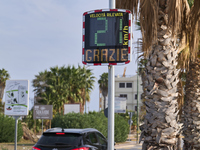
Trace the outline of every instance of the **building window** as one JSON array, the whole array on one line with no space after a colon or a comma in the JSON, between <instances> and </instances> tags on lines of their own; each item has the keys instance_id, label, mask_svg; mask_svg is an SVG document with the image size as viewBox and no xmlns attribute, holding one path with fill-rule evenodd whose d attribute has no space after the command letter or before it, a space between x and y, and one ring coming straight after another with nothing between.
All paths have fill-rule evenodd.
<instances>
[{"instance_id":1,"label":"building window","mask_svg":"<svg viewBox=\"0 0 200 150\"><path fill-rule=\"evenodd\" d=\"M137 101L137 94L135 94L135 98Z\"/></svg>"},{"instance_id":2,"label":"building window","mask_svg":"<svg viewBox=\"0 0 200 150\"><path fill-rule=\"evenodd\" d=\"M120 97L125 97L127 100L127 94L120 94L119 98Z\"/></svg>"},{"instance_id":3,"label":"building window","mask_svg":"<svg viewBox=\"0 0 200 150\"><path fill-rule=\"evenodd\" d=\"M126 83L126 87L128 88L132 88L132 83Z\"/></svg>"},{"instance_id":4,"label":"building window","mask_svg":"<svg viewBox=\"0 0 200 150\"><path fill-rule=\"evenodd\" d=\"M137 111L137 106L135 106L135 111Z\"/></svg>"},{"instance_id":5,"label":"building window","mask_svg":"<svg viewBox=\"0 0 200 150\"><path fill-rule=\"evenodd\" d=\"M125 83L119 83L119 88L125 88Z\"/></svg>"}]
</instances>

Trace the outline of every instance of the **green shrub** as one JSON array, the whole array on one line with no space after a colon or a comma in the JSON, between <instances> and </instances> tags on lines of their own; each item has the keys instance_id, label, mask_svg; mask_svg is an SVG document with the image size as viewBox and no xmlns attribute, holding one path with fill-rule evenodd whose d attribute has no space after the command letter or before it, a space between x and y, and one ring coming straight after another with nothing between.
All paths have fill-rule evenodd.
<instances>
[{"instance_id":1,"label":"green shrub","mask_svg":"<svg viewBox=\"0 0 200 150\"><path fill-rule=\"evenodd\" d=\"M98 130L106 137L107 137L108 125L108 119L104 116L103 112L98 113L96 112L91 112L88 114L71 113L64 115L57 114L53 119L52 122L52 129L53 127L72 128L94 128ZM117 114L115 114L115 142L123 142L127 139L129 131L129 126L127 121L128 120L122 117Z\"/></svg>"},{"instance_id":2,"label":"green shrub","mask_svg":"<svg viewBox=\"0 0 200 150\"><path fill-rule=\"evenodd\" d=\"M115 142L122 142L126 141L126 140L128 136L129 131L129 127L127 119L126 119L121 116L116 114L115 117Z\"/></svg>"},{"instance_id":3,"label":"green shrub","mask_svg":"<svg viewBox=\"0 0 200 150\"><path fill-rule=\"evenodd\" d=\"M15 138L15 119L11 117L5 116L2 114L0 114L0 143L3 142L14 142ZM21 122L19 119L18 123L17 138L18 142L22 137L23 135L22 124L21 126Z\"/></svg>"}]
</instances>

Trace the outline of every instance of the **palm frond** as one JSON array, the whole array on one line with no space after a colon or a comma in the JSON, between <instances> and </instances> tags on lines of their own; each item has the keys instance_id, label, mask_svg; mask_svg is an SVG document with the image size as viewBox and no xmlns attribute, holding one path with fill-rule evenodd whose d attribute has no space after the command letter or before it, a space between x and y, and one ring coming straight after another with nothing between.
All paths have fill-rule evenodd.
<instances>
[{"instance_id":1,"label":"palm frond","mask_svg":"<svg viewBox=\"0 0 200 150\"><path fill-rule=\"evenodd\" d=\"M157 39L158 21L158 5L157 1L151 0L141 0L140 3L140 19L141 29L143 45L142 47L142 51L145 52L145 55L148 54L148 53L151 49L152 44L156 44L157 43Z\"/></svg>"},{"instance_id":2,"label":"palm frond","mask_svg":"<svg viewBox=\"0 0 200 150\"><path fill-rule=\"evenodd\" d=\"M138 6L139 2L139 0L116 0L116 8L127 9L132 11L134 15L133 16L135 15L137 19Z\"/></svg>"},{"instance_id":3,"label":"palm frond","mask_svg":"<svg viewBox=\"0 0 200 150\"><path fill-rule=\"evenodd\" d=\"M141 28L142 37L143 43L143 48L142 46L143 52L147 52L152 49L151 48L152 43L156 43L157 41L157 30L158 22L157 24L158 18L158 5L157 1L153 0L116 0L116 6L117 8L128 9L132 11L133 11L133 16L137 16L136 17L137 20L138 12L138 7L139 9L139 16ZM139 8L138 6L139 4Z\"/></svg>"},{"instance_id":4,"label":"palm frond","mask_svg":"<svg viewBox=\"0 0 200 150\"><path fill-rule=\"evenodd\" d=\"M189 69L190 55L189 45L188 45L179 53L178 62L178 68L181 68L183 70L181 71L188 70Z\"/></svg>"},{"instance_id":5,"label":"palm frond","mask_svg":"<svg viewBox=\"0 0 200 150\"><path fill-rule=\"evenodd\" d=\"M168 24L172 29L172 33L175 37L177 33L181 31L182 33L183 29L187 29L185 27L187 23L186 20L185 16L187 16L183 13L189 13L189 9L190 9L188 4L187 1L188 0L169 0L169 2L168 7L166 11L168 12L169 20L169 24Z\"/></svg>"},{"instance_id":6,"label":"palm frond","mask_svg":"<svg viewBox=\"0 0 200 150\"><path fill-rule=\"evenodd\" d=\"M199 50L198 47L199 43L199 39L200 23L199 25L200 17L200 1L198 0L194 0L194 4L191 9L189 19L190 20L189 25L190 25L189 28L189 39L191 55L191 61L194 61L197 55Z\"/></svg>"}]
</instances>

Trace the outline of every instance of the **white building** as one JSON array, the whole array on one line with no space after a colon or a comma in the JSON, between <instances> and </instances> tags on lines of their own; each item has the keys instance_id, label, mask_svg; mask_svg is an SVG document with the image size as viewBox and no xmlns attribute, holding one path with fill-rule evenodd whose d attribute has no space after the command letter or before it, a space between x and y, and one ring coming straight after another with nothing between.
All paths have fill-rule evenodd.
<instances>
[{"instance_id":1,"label":"white building","mask_svg":"<svg viewBox=\"0 0 200 150\"><path fill-rule=\"evenodd\" d=\"M127 99L126 104L126 109L132 111L136 111L137 109L137 75L133 75L135 76L124 76L126 77L115 76L115 97L125 97ZM141 84L142 84L141 78L142 77L138 76L138 91L139 99L138 104L139 102L139 109L141 105L142 107L142 103L141 96L143 92ZM100 94L100 101L99 106L101 111L102 110L104 105L103 104L103 97L101 93ZM106 106L107 108L107 103Z\"/></svg>"}]
</instances>

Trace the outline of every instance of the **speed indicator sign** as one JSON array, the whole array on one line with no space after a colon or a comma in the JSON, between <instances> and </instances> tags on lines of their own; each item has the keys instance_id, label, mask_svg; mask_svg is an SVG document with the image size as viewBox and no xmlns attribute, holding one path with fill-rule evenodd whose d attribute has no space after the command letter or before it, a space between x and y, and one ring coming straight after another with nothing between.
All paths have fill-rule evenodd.
<instances>
[{"instance_id":1,"label":"speed indicator sign","mask_svg":"<svg viewBox=\"0 0 200 150\"><path fill-rule=\"evenodd\" d=\"M82 54L83 64L92 65L111 65L126 64L130 62L131 58L131 42L132 20L132 16L130 11L129 10L117 9L110 9L106 10L97 10L86 12L83 15L83 47Z\"/></svg>"}]
</instances>

